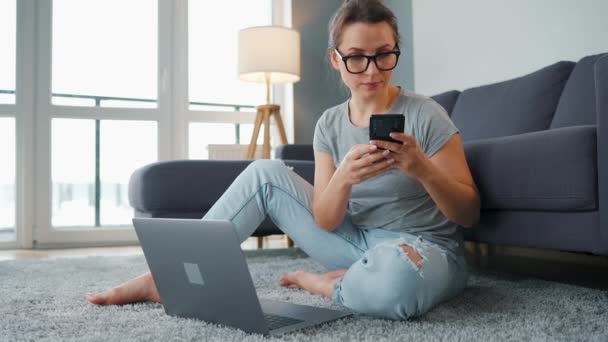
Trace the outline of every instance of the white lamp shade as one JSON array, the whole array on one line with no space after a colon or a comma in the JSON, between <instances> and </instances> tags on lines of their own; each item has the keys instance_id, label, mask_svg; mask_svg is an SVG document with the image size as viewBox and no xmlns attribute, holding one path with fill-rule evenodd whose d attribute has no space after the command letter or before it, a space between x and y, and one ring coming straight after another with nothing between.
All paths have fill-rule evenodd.
<instances>
[{"instance_id":1,"label":"white lamp shade","mask_svg":"<svg viewBox=\"0 0 608 342\"><path fill-rule=\"evenodd\" d=\"M289 28L278 26L258 26L243 29L239 31L238 42L238 68L239 78L244 81L265 83L267 75L271 83L290 83L297 82L300 78L300 36L298 31Z\"/></svg>"}]
</instances>

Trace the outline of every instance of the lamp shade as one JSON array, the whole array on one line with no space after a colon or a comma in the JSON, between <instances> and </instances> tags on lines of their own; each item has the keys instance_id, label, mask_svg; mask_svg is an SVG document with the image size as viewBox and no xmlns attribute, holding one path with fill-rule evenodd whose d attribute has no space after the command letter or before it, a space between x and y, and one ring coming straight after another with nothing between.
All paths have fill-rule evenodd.
<instances>
[{"instance_id":1,"label":"lamp shade","mask_svg":"<svg viewBox=\"0 0 608 342\"><path fill-rule=\"evenodd\" d=\"M290 83L297 82L300 78L300 36L298 31L286 27L278 26L258 26L243 29L239 31L238 42L238 73L241 80L245 81L265 83L267 76L270 83Z\"/></svg>"}]
</instances>

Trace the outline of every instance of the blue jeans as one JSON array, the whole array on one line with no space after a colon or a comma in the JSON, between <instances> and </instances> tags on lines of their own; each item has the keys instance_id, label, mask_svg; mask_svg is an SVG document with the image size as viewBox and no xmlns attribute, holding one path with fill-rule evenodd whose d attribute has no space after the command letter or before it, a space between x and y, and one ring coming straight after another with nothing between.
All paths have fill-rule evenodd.
<instances>
[{"instance_id":1,"label":"blue jeans","mask_svg":"<svg viewBox=\"0 0 608 342\"><path fill-rule=\"evenodd\" d=\"M356 312L389 319L400 320L423 314L439 303L458 295L466 287L467 269L462 256L456 256L437 245L412 234L381 229L359 229L350 219L348 213L343 221L334 231L327 232L316 224L312 211L313 186L285 165L282 160L256 160L247 166L202 219L215 219L230 220L235 226L240 243L249 237L267 216L307 254L329 270L349 269L335 285L332 300ZM404 244L410 246L423 258L422 263L415 264L400 246Z\"/></svg>"}]
</instances>

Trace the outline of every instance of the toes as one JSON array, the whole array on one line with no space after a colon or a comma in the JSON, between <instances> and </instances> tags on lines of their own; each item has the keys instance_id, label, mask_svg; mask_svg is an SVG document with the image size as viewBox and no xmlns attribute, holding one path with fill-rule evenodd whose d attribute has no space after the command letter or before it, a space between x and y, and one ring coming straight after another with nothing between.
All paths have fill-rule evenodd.
<instances>
[{"instance_id":1,"label":"toes","mask_svg":"<svg viewBox=\"0 0 608 342\"><path fill-rule=\"evenodd\" d=\"M288 288L299 288L299 286L298 285L294 283L284 282L285 283L280 283L280 286Z\"/></svg>"},{"instance_id":2,"label":"toes","mask_svg":"<svg viewBox=\"0 0 608 342\"><path fill-rule=\"evenodd\" d=\"M95 294L87 293L85 296L86 299L93 304L95 304L100 305L105 304L105 296L104 296L100 294Z\"/></svg>"},{"instance_id":3,"label":"toes","mask_svg":"<svg viewBox=\"0 0 608 342\"><path fill-rule=\"evenodd\" d=\"M107 305L120 304L120 295L116 289L112 289L112 290L97 294L87 294L86 297L91 303L99 305Z\"/></svg>"},{"instance_id":4,"label":"toes","mask_svg":"<svg viewBox=\"0 0 608 342\"><path fill-rule=\"evenodd\" d=\"M286 287L295 287L295 283L294 285L295 279L294 280L291 273L287 273L282 276L281 277L279 280L279 285Z\"/></svg>"}]
</instances>

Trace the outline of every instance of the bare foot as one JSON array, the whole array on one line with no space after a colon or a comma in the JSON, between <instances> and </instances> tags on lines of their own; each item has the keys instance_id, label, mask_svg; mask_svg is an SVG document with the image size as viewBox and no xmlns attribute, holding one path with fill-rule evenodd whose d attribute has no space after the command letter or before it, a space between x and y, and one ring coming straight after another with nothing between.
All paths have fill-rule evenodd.
<instances>
[{"instance_id":1,"label":"bare foot","mask_svg":"<svg viewBox=\"0 0 608 342\"><path fill-rule=\"evenodd\" d=\"M94 304L101 305L112 305L148 301L160 303L160 298L157 289L150 272L149 272L132 279L109 290L101 293L95 294L87 293L85 298Z\"/></svg>"},{"instance_id":2,"label":"bare foot","mask_svg":"<svg viewBox=\"0 0 608 342\"><path fill-rule=\"evenodd\" d=\"M298 280L301 276L301 274L305 272L301 271L293 271L295 272L291 272L283 274L279 280L279 285L290 288L301 288L301 287Z\"/></svg>"},{"instance_id":3,"label":"bare foot","mask_svg":"<svg viewBox=\"0 0 608 342\"><path fill-rule=\"evenodd\" d=\"M301 271L290 272L283 275L279 281L279 285L290 288L301 288L315 294L321 294L331 299L333 292L333 288L338 279L346 273L347 269L339 270L322 274L318 274L309 272Z\"/></svg>"}]
</instances>

